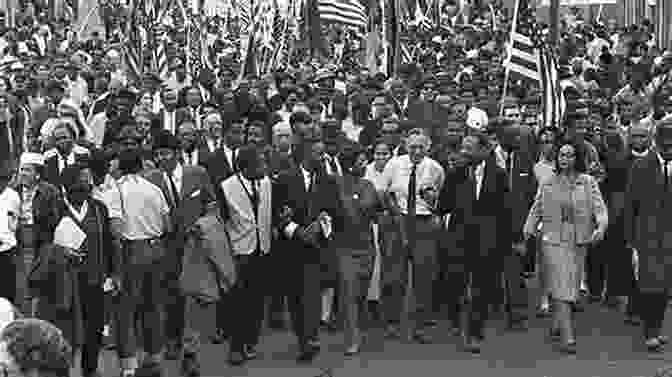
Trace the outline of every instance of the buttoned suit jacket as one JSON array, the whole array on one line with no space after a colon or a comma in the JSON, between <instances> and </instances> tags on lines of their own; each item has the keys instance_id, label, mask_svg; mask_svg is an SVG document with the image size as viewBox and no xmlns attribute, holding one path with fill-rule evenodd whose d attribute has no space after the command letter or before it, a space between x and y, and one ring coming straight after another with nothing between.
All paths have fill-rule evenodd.
<instances>
[{"instance_id":1,"label":"buttoned suit jacket","mask_svg":"<svg viewBox=\"0 0 672 377\"><path fill-rule=\"evenodd\" d=\"M626 201L624 210L625 232L625 238L639 253L639 288L645 291L662 291L672 287L672 194L665 191L665 180L657 153L653 152L642 159L636 161L631 171L626 192Z\"/></svg>"},{"instance_id":2,"label":"buttoned suit jacket","mask_svg":"<svg viewBox=\"0 0 672 377\"><path fill-rule=\"evenodd\" d=\"M451 220L451 225L455 234L455 245L463 249L467 259L478 257L493 257L495 262L504 255L502 245L511 245L510 230L511 214L507 202L509 191L506 171L497 165L494 154L485 159L485 165L479 198L476 198L476 182L467 175L465 170L462 179L455 187L454 202L448 205L448 212L452 213Z\"/></svg>"}]
</instances>

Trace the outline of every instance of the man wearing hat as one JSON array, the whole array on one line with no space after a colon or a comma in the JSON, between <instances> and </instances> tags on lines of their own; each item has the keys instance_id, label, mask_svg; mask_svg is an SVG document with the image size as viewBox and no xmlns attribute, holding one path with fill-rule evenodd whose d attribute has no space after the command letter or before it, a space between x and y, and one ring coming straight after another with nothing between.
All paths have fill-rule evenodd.
<instances>
[{"instance_id":1,"label":"man wearing hat","mask_svg":"<svg viewBox=\"0 0 672 377\"><path fill-rule=\"evenodd\" d=\"M28 270L38 250L45 244L53 241L53 233L60 215L57 211L60 194L57 188L43 180L44 157L37 153L26 152L21 155L17 180L11 187L18 193L21 199L21 207L19 212L15 213L17 220L17 233L18 249L26 263L17 266L17 272L19 276L17 290L17 297L21 299L28 296L26 281ZM24 312L30 312L28 307L23 307ZM20 305L26 304L22 301L16 303Z\"/></svg>"},{"instance_id":2,"label":"man wearing hat","mask_svg":"<svg viewBox=\"0 0 672 377\"><path fill-rule=\"evenodd\" d=\"M171 234L167 281L174 292L170 295L171 299L166 308L167 315L166 334L168 341L167 358L176 358L181 345L185 323L184 315L186 302L179 292L179 272L181 268L183 253L188 231L198 218L206 214L206 208L216 203L214 191L209 176L203 167L196 165L189 165L179 162L183 150L179 139L168 132L163 130L156 138L153 148L156 160L160 170L152 170L145 175L147 179L161 189L168 200L171 210L171 216L174 226L174 233ZM195 358L195 350L185 350L187 356Z\"/></svg>"},{"instance_id":3,"label":"man wearing hat","mask_svg":"<svg viewBox=\"0 0 672 377\"><path fill-rule=\"evenodd\" d=\"M671 241L669 236L672 232L672 220L670 216L672 205L672 146L672 122L664 121L656 126L655 137L656 149L634 163L626 191L624 212L625 236L628 246L636 255L638 262L638 278L639 294L637 298L638 312L643 322L645 344L650 352L660 352L667 341L661 332L663 326L672 274L672 263L669 251Z\"/></svg>"},{"instance_id":4,"label":"man wearing hat","mask_svg":"<svg viewBox=\"0 0 672 377\"><path fill-rule=\"evenodd\" d=\"M143 349L148 355L142 363L143 372L154 373L161 373L162 352L164 344L164 331L161 311L164 303L161 298L166 296L161 290L164 276L163 272L167 262L166 256L170 253L168 245L168 236L173 233L173 221L171 217L171 208L164 190L142 174L144 167L140 148L141 136L137 131L127 125L119 133L118 167L122 176L118 181L123 213L121 221L112 224L115 231L119 236L125 258L122 268L124 272L117 322L118 338L118 349L122 370L122 376L134 376L138 367L136 338L136 319L141 318L141 327L143 334Z\"/></svg>"},{"instance_id":5,"label":"man wearing hat","mask_svg":"<svg viewBox=\"0 0 672 377\"><path fill-rule=\"evenodd\" d=\"M136 100L136 96L135 93L128 89L120 89L115 96L110 99L109 110L107 113L109 120L105 124L104 130L102 130L102 146L104 147L110 145L117 139L121 126L130 122L131 118L131 113ZM94 130L99 137L101 130L95 131Z\"/></svg>"},{"instance_id":6,"label":"man wearing hat","mask_svg":"<svg viewBox=\"0 0 672 377\"><path fill-rule=\"evenodd\" d=\"M187 74L186 69L185 60L181 57L175 57L172 61L170 65L170 74L168 78L165 83L165 87L171 90L178 92L187 87L192 85L192 80L191 76Z\"/></svg>"},{"instance_id":7,"label":"man wearing hat","mask_svg":"<svg viewBox=\"0 0 672 377\"><path fill-rule=\"evenodd\" d=\"M328 70L324 70L317 73L314 82L317 86L317 90L322 108L320 120L323 120L329 117L342 121L348 116L347 103L347 98L343 92L336 88L336 73Z\"/></svg>"},{"instance_id":8,"label":"man wearing hat","mask_svg":"<svg viewBox=\"0 0 672 377\"><path fill-rule=\"evenodd\" d=\"M65 93L65 88L61 82L54 80L50 80L45 87L45 103L33 111L31 119L31 128L36 135L40 135L43 124L50 118L57 117L57 106L63 98Z\"/></svg>"},{"instance_id":9,"label":"man wearing hat","mask_svg":"<svg viewBox=\"0 0 672 377\"><path fill-rule=\"evenodd\" d=\"M299 362L311 362L319 352L319 327L321 307L320 300L323 256L328 248L329 243L340 229L343 216L338 185L334 177L324 174L323 158L326 151L322 140L315 138L305 138L300 146L298 167L279 176L273 191L279 195L274 196L274 208L280 220L277 224L281 239L289 243L287 249L297 251L286 258L286 287L289 299L289 309L300 349Z\"/></svg>"},{"instance_id":10,"label":"man wearing hat","mask_svg":"<svg viewBox=\"0 0 672 377\"><path fill-rule=\"evenodd\" d=\"M55 127L52 133L51 137L55 146L44 153L44 179L51 184L58 186L61 173L68 166L77 164L88 159L90 155L90 150L75 143L75 133L72 124L68 122L60 122Z\"/></svg>"}]
</instances>

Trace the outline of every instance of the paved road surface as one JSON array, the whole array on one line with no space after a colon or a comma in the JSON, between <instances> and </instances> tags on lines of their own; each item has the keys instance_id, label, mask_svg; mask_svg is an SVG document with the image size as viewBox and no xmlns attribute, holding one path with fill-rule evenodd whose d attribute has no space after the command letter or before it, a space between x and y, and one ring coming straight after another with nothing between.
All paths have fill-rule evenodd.
<instances>
[{"instance_id":1,"label":"paved road surface","mask_svg":"<svg viewBox=\"0 0 672 377\"><path fill-rule=\"evenodd\" d=\"M323 334L323 351L311 366L302 366L295 364L296 346L294 338L287 332L266 331L259 349L260 358L240 367L230 367L227 363L227 345L207 345L203 346L202 377L317 377L323 368L332 369L332 377L444 377L448 376L483 377L491 376L534 377L627 377L652 376L656 371L666 365L672 366L672 344L669 352L654 356L648 355L641 344L640 329L625 326L619 316L610 309L596 304L590 304L584 313L578 313L578 355L568 356L558 353L545 338L548 319L534 319L530 324L530 330L526 332L514 332L504 331L503 320L492 320L482 355L474 356L460 350L460 340L447 334L446 324L442 323L435 331L436 343L428 345L413 344L383 339L382 330L374 331L359 357L347 358L343 357L342 334ZM114 352L106 351L103 358L104 377L118 376L117 361ZM176 362L168 362L166 377L178 376ZM672 326L668 325L665 332L672 335Z\"/></svg>"}]
</instances>

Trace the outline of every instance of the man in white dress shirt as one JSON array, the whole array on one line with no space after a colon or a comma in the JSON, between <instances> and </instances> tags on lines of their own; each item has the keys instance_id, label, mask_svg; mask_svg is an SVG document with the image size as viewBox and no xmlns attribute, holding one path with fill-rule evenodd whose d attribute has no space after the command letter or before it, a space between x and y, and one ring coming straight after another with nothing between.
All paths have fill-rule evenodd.
<instances>
[{"instance_id":1,"label":"man in white dress shirt","mask_svg":"<svg viewBox=\"0 0 672 377\"><path fill-rule=\"evenodd\" d=\"M424 327L432 310L432 290L437 270L438 225L435 214L438 195L444 184L445 172L442 166L436 161L426 156L429 151L429 139L423 130L413 129L407 139L408 154L390 160L384 168L384 185L389 208L399 227L399 232L395 237L400 238L400 247L393 249L390 256L384 260L384 270L395 277L383 289L383 301L387 300L386 317L388 321L388 336L400 337L400 323L408 277L409 259L412 266L413 287L416 299L415 320L413 338L417 341L423 343L431 341Z\"/></svg>"}]
</instances>

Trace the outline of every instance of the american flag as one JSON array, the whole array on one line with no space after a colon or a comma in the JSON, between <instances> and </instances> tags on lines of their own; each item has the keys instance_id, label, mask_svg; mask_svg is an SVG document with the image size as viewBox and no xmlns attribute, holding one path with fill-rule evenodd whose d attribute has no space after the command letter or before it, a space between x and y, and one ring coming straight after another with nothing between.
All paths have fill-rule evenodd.
<instances>
[{"instance_id":1,"label":"american flag","mask_svg":"<svg viewBox=\"0 0 672 377\"><path fill-rule=\"evenodd\" d=\"M672 3L668 0L658 0L656 8L656 32L655 39L659 47L664 50L669 48L672 41L672 24L670 20L672 19Z\"/></svg>"},{"instance_id":2,"label":"american flag","mask_svg":"<svg viewBox=\"0 0 672 377\"><path fill-rule=\"evenodd\" d=\"M627 26L635 24L639 24L646 16L646 10L648 6L648 0L623 0L624 18L624 24ZM659 1L662 5L665 1ZM670 22L667 19L666 22Z\"/></svg>"},{"instance_id":3,"label":"american flag","mask_svg":"<svg viewBox=\"0 0 672 377\"><path fill-rule=\"evenodd\" d=\"M543 95L543 105L542 124L546 127L552 127L557 128L561 125L566 109L566 103L562 87L561 88L558 72L558 63L555 56L550 48L543 48L540 57L540 83Z\"/></svg>"},{"instance_id":4,"label":"american flag","mask_svg":"<svg viewBox=\"0 0 672 377\"><path fill-rule=\"evenodd\" d=\"M319 16L322 21L331 22L344 25L361 32L367 28L368 20L366 9L359 0L319 0L318 5Z\"/></svg>"},{"instance_id":5,"label":"american flag","mask_svg":"<svg viewBox=\"0 0 672 377\"><path fill-rule=\"evenodd\" d=\"M511 72L515 72L536 81L541 79L539 70L540 58L538 46L539 36L538 31L535 26L533 10L530 6L530 0L516 0L516 7L514 11L512 26L508 48L508 56L504 63L504 67Z\"/></svg>"},{"instance_id":6,"label":"american flag","mask_svg":"<svg viewBox=\"0 0 672 377\"><path fill-rule=\"evenodd\" d=\"M122 46L127 65L131 76L138 80L142 77L144 70L144 51L147 45L147 34L145 16L139 0L130 2L131 13L126 26L126 39Z\"/></svg>"}]
</instances>

